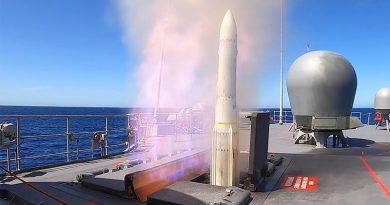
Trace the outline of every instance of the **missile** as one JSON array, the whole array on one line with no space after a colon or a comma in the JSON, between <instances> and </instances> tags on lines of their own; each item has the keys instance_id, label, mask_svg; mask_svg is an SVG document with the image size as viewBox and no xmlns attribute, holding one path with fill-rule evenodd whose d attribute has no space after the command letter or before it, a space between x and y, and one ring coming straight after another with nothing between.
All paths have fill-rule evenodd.
<instances>
[{"instance_id":1,"label":"missile","mask_svg":"<svg viewBox=\"0 0 390 205\"><path fill-rule=\"evenodd\" d=\"M222 22L220 31L219 52L218 50L219 60L218 69L217 92L215 111L215 117L214 134L212 142L212 162L210 167L211 179L211 184L219 186L231 186L238 182L236 167L238 155L237 151L238 143L238 133L236 99L236 71L237 47L237 32L235 20L230 10L228 10L225 15Z\"/></svg>"}]
</instances>

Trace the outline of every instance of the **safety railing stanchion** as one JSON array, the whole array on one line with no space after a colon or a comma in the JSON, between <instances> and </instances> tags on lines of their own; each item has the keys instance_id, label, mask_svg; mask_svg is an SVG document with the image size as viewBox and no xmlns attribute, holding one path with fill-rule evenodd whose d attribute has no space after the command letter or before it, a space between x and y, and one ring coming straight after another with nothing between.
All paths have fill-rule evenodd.
<instances>
[{"instance_id":1,"label":"safety railing stanchion","mask_svg":"<svg viewBox=\"0 0 390 205\"><path fill-rule=\"evenodd\" d=\"M93 133L91 140L92 138L91 143L91 156L92 154L91 158L94 158L94 135Z\"/></svg>"},{"instance_id":2,"label":"safety railing stanchion","mask_svg":"<svg viewBox=\"0 0 390 205\"><path fill-rule=\"evenodd\" d=\"M79 137L77 137L76 140L76 159L79 160Z\"/></svg>"},{"instance_id":3,"label":"safety railing stanchion","mask_svg":"<svg viewBox=\"0 0 390 205\"><path fill-rule=\"evenodd\" d=\"M7 164L7 168L10 172L11 170L11 161L10 156L11 158L10 153L10 149L9 145L6 146L6 150Z\"/></svg>"},{"instance_id":4,"label":"safety railing stanchion","mask_svg":"<svg viewBox=\"0 0 390 205\"><path fill-rule=\"evenodd\" d=\"M177 125L178 116L179 115L175 114L175 120L174 127L175 133L174 131L175 135L175 140L178 141Z\"/></svg>"},{"instance_id":5,"label":"safety railing stanchion","mask_svg":"<svg viewBox=\"0 0 390 205\"><path fill-rule=\"evenodd\" d=\"M293 123L295 123L295 117L292 113Z\"/></svg>"},{"instance_id":6,"label":"safety railing stanchion","mask_svg":"<svg viewBox=\"0 0 390 205\"><path fill-rule=\"evenodd\" d=\"M21 167L20 164L20 120L18 117L16 120L16 152L15 156L16 166L16 171L19 171Z\"/></svg>"},{"instance_id":7,"label":"safety railing stanchion","mask_svg":"<svg viewBox=\"0 0 390 205\"><path fill-rule=\"evenodd\" d=\"M70 160L70 136L71 138L70 134L69 119L69 117L67 117L66 120L66 139L67 137L66 142L67 143L66 146L67 162L71 161Z\"/></svg>"},{"instance_id":8,"label":"safety railing stanchion","mask_svg":"<svg viewBox=\"0 0 390 205\"><path fill-rule=\"evenodd\" d=\"M193 122L192 124L192 119L193 115L192 117L192 112L191 110L190 115L189 130L190 134L189 132L191 141L192 139L192 130L193 132L192 128L193 130L192 126Z\"/></svg>"},{"instance_id":9,"label":"safety railing stanchion","mask_svg":"<svg viewBox=\"0 0 390 205\"><path fill-rule=\"evenodd\" d=\"M105 130L104 145L104 154L105 156L108 155L108 134L109 136L108 132L109 134L108 130L109 126L108 128L108 116L106 116L105 119Z\"/></svg>"},{"instance_id":10,"label":"safety railing stanchion","mask_svg":"<svg viewBox=\"0 0 390 205\"><path fill-rule=\"evenodd\" d=\"M273 119L274 123L273 121L274 124L276 121L276 111L274 111L273 114Z\"/></svg>"},{"instance_id":11,"label":"safety railing stanchion","mask_svg":"<svg viewBox=\"0 0 390 205\"><path fill-rule=\"evenodd\" d=\"M130 127L130 115L127 115L127 127Z\"/></svg>"},{"instance_id":12,"label":"safety railing stanchion","mask_svg":"<svg viewBox=\"0 0 390 205\"><path fill-rule=\"evenodd\" d=\"M371 113L368 113L367 125L370 125L370 117Z\"/></svg>"},{"instance_id":13,"label":"safety railing stanchion","mask_svg":"<svg viewBox=\"0 0 390 205\"><path fill-rule=\"evenodd\" d=\"M284 119L285 119L284 123L288 123L288 111L284 111Z\"/></svg>"}]
</instances>

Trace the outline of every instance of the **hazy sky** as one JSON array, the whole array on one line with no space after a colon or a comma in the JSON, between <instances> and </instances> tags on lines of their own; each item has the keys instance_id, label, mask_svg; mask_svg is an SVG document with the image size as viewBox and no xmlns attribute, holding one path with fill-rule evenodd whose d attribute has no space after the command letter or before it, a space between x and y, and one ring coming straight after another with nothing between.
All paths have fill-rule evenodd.
<instances>
[{"instance_id":1,"label":"hazy sky","mask_svg":"<svg viewBox=\"0 0 390 205\"><path fill-rule=\"evenodd\" d=\"M93 0L78 1L74 0L51 1L47 0L24 1L14 0L0 0L0 82L2 86L0 94L0 105L29 105L130 107L136 105L140 90L139 80L135 74L141 62L142 51L138 45L130 48L123 23L123 10L117 7L123 6L117 1ZM306 45L310 43L310 49L315 50L324 49L334 51L343 55L354 65L358 78L358 86L354 107L372 107L375 93L380 87L390 87L390 0L286 0L285 27L285 77L292 62L299 56L306 52ZM279 42L275 40L267 45L269 52L261 66L262 71L258 83L253 86L260 93L257 97L258 107L279 107ZM285 88L285 106L289 107L287 93ZM258 29L253 35L262 36L262 30ZM272 25L279 21L272 19ZM231 8L234 14L236 8ZM279 25L273 25L276 29ZM236 15L236 19L241 17Z\"/></svg>"}]
</instances>

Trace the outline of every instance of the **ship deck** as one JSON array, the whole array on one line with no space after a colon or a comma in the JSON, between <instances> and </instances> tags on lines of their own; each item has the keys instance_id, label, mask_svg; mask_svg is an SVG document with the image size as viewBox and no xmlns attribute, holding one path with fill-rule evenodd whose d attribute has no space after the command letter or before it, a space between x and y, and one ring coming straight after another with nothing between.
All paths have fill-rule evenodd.
<instances>
[{"instance_id":1,"label":"ship deck","mask_svg":"<svg viewBox=\"0 0 390 205\"><path fill-rule=\"evenodd\" d=\"M316 149L311 145L293 144L292 134L289 130L290 124L280 125L271 124L270 129L269 152L278 153L284 157L284 161L271 178L268 178L263 190L259 192L253 192L251 204L369 204L390 204L390 133L383 129L377 129L373 126L366 126L353 130L344 131L349 147L345 148L330 148ZM48 193L70 204L142 204L142 203L123 197L108 194L81 186L75 179L78 174L105 168L114 168L114 164L121 161L136 159L140 157L139 153L114 156L108 158L82 162L47 168L33 170L17 174L24 180L31 183ZM15 204L38 204L43 201L47 204L59 204L43 194L36 192L28 186L11 176L3 176L1 180L2 193L6 190L13 194ZM286 177L314 177L318 182L313 190L292 189L284 187ZM186 202L186 204L207 204L208 201L194 200ZM240 136L249 135L249 129L240 130ZM106 184L116 184L115 180L106 180ZM201 148L197 147L189 152ZM6 200L0 203L6 204ZM203 200L208 198L203 196Z\"/></svg>"}]
</instances>

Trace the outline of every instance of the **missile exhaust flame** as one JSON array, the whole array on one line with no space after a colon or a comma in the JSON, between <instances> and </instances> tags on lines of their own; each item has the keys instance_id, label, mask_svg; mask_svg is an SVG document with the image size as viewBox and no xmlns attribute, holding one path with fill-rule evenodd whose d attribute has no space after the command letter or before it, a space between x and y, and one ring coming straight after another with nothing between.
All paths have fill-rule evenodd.
<instances>
[{"instance_id":1,"label":"missile exhaust flame","mask_svg":"<svg viewBox=\"0 0 390 205\"><path fill-rule=\"evenodd\" d=\"M163 188L172 184L179 180L191 180L196 178L203 174L207 171L209 165L208 162L209 155L207 151L203 151L196 154L185 157L180 159L165 163L155 167L134 173L127 175L125 179L125 183L126 191L130 197L140 200L142 202L146 202L147 196L160 190Z\"/></svg>"}]
</instances>

